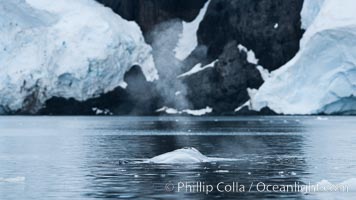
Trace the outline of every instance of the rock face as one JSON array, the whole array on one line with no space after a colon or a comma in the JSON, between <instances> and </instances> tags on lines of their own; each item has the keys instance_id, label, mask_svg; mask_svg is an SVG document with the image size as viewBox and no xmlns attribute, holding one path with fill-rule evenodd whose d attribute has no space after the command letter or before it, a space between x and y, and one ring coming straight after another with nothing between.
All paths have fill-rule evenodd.
<instances>
[{"instance_id":1,"label":"rock face","mask_svg":"<svg viewBox=\"0 0 356 200\"><path fill-rule=\"evenodd\" d=\"M223 52L219 57L217 62L214 67L192 75L185 78L185 81L189 87L188 88L188 97L193 106L199 108L209 106L213 107L214 113L223 114L229 114L233 113L234 109L249 100L249 96L246 88L258 88L263 82L262 78L255 65L247 62L247 53L239 51L237 41L232 41L226 45Z\"/></svg>"},{"instance_id":2,"label":"rock face","mask_svg":"<svg viewBox=\"0 0 356 200\"><path fill-rule=\"evenodd\" d=\"M237 45L241 44L254 52L258 60L258 64L269 70L276 69L292 58L297 52L299 48L299 41L303 33L301 29L300 14L303 4L303 0L263 0L259 1L243 0L236 1L224 0L211 0L208 10L198 30L198 39L200 46L207 46L207 51L206 60L213 60L219 58L214 68L210 69L186 78L186 82L188 86L188 97L194 107L198 107L211 106L214 110L215 114L233 114L235 109L249 100L248 88L253 89L259 88L263 82L260 72L256 69L257 65L247 62L248 58L246 53L238 51ZM264 110L263 113L269 113L269 111ZM239 112L242 114L248 114L245 112Z\"/></svg>"},{"instance_id":3,"label":"rock face","mask_svg":"<svg viewBox=\"0 0 356 200\"><path fill-rule=\"evenodd\" d=\"M156 25L162 22L172 19L179 18L185 21L189 21L193 20L203 6L207 0L96 0L99 2L113 9L113 11L117 13L127 20L132 20L138 23L143 31L145 33L151 30Z\"/></svg>"},{"instance_id":4,"label":"rock face","mask_svg":"<svg viewBox=\"0 0 356 200\"><path fill-rule=\"evenodd\" d=\"M199 46L183 64L170 64L174 67L181 66L187 71L189 67L199 62L206 63L219 59L214 67L181 79L186 87L186 98L191 109L199 109L208 106L212 107L215 114L233 114L235 109L249 100L248 88L253 89L259 88L263 82L260 72L256 68L256 64L247 63L247 54L239 51L237 47L240 44L254 51L261 65L268 70L275 70L292 58L299 49L299 41L302 36L300 14L303 4L303 0L240 0L236 1L226 0L211 0L206 13L200 25L197 33ZM119 1L107 0L98 0L111 8L126 19L136 21L146 33L154 29L157 24L171 19L178 18L187 21L193 20L207 1L203 0L196 1L178 0L123 0ZM173 83L179 81L171 77L159 81L169 80L163 85L182 85ZM172 90L182 90L173 86ZM161 70L164 78L167 73ZM157 67L160 72L161 63ZM171 71L179 71L179 69L171 69ZM154 50L159 47L153 45ZM171 59L173 63L178 61Z\"/></svg>"},{"instance_id":5,"label":"rock face","mask_svg":"<svg viewBox=\"0 0 356 200\"><path fill-rule=\"evenodd\" d=\"M255 52L257 57L260 61L261 65L270 70L277 69L291 59L299 49L299 41L303 33L301 29L300 15L303 4L303 0L212 0L210 4L207 12L201 24L198 33L198 38L199 44L204 45L208 47L208 55L213 58L217 58L222 52L226 44L234 40Z\"/></svg>"}]
</instances>

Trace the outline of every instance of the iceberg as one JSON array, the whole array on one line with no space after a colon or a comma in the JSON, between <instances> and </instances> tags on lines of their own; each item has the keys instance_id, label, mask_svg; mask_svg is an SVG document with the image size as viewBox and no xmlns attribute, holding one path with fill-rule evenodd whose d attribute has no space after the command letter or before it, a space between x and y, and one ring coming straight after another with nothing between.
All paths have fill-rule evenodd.
<instances>
[{"instance_id":1,"label":"iceberg","mask_svg":"<svg viewBox=\"0 0 356 200\"><path fill-rule=\"evenodd\" d=\"M20 110L28 112L35 112L43 106L44 102L52 97L74 98L81 101L98 96L124 84L123 77L125 72L134 65L139 65L148 81L158 80L158 74L154 64L150 46L145 43L139 26L134 22L130 22L125 20L111 10L92 0L63 0L59 1L37 0L13 0L9 1L1 0L0 7L0 112L12 112Z\"/></svg>"},{"instance_id":2,"label":"iceberg","mask_svg":"<svg viewBox=\"0 0 356 200\"><path fill-rule=\"evenodd\" d=\"M251 102L250 107L254 110L260 110L264 107L268 107L278 113L283 114L356 114L356 20L356 16L354 13L356 2L352 0L344 0L341 2L337 0L305 0L302 12L303 27L307 28L300 43L300 50L293 59L279 69L272 72L271 76L259 89L256 94L251 97Z\"/></svg>"}]
</instances>

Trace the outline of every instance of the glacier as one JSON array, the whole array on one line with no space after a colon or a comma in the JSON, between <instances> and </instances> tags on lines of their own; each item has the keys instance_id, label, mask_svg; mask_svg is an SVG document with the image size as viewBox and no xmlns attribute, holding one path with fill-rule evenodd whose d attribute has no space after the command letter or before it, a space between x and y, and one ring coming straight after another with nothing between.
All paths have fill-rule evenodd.
<instances>
[{"instance_id":1,"label":"glacier","mask_svg":"<svg viewBox=\"0 0 356 200\"><path fill-rule=\"evenodd\" d=\"M341 2L337 0L305 0L302 12L302 25L306 30L300 43L300 49L293 59L280 68L272 72L271 77L267 79L254 95L251 96L250 108L254 110L260 110L264 107L268 107L279 114L356 114L356 19L354 12L356 4L355 0L344 0Z\"/></svg>"},{"instance_id":2,"label":"glacier","mask_svg":"<svg viewBox=\"0 0 356 200\"><path fill-rule=\"evenodd\" d=\"M0 0L0 113L12 112L20 110L35 112L42 107L45 101L52 97L74 98L81 101L91 98L112 90L120 85L124 85L123 78L125 72L134 65L139 65L148 81L153 81L159 78L151 52L151 47L145 43L141 30L135 22L130 22L125 20L111 10L92 0L63 0L59 1L39 0Z\"/></svg>"}]
</instances>

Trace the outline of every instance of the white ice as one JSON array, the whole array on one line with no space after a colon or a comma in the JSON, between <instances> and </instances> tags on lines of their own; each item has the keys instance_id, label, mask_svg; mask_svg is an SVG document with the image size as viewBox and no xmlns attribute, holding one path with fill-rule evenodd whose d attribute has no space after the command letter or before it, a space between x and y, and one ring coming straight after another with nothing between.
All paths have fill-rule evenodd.
<instances>
[{"instance_id":1,"label":"white ice","mask_svg":"<svg viewBox=\"0 0 356 200\"><path fill-rule=\"evenodd\" d=\"M0 176L0 184L1 182L14 183L20 183L25 181L26 179L25 177L19 176L20 177L6 178L1 178Z\"/></svg>"},{"instance_id":2,"label":"white ice","mask_svg":"<svg viewBox=\"0 0 356 200\"><path fill-rule=\"evenodd\" d=\"M247 61L252 64L256 64L257 65L259 60L256 58L255 53L251 50L249 50L244 46L240 44L238 46L239 51L241 52L241 51L246 53L247 55Z\"/></svg>"},{"instance_id":3,"label":"white ice","mask_svg":"<svg viewBox=\"0 0 356 200\"><path fill-rule=\"evenodd\" d=\"M354 9L356 6L356 1L352 0L343 0L341 4L339 0L327 0L315 2L313 0L305 1L302 16L304 27L308 27L300 43L300 50L294 58L285 65L272 73L272 77L267 80L260 88L251 101L252 109L259 110L266 106L278 113L283 114L316 114L321 113L332 114L339 113L356 114L356 53L356 17Z\"/></svg>"},{"instance_id":4,"label":"white ice","mask_svg":"<svg viewBox=\"0 0 356 200\"><path fill-rule=\"evenodd\" d=\"M202 116L210 113L214 110L212 108L208 106L205 108L195 110L189 109L178 110L174 108L170 108L165 106L161 108L156 110L156 112L164 112L168 114L187 114L195 116Z\"/></svg>"},{"instance_id":5,"label":"white ice","mask_svg":"<svg viewBox=\"0 0 356 200\"><path fill-rule=\"evenodd\" d=\"M174 50L175 54L175 57L180 60L182 60L186 59L197 46L198 45L197 34L197 33L199 26L205 15L210 2L210 0L209 0L200 11L197 17L191 22L183 22L183 29L176 47Z\"/></svg>"},{"instance_id":6,"label":"white ice","mask_svg":"<svg viewBox=\"0 0 356 200\"><path fill-rule=\"evenodd\" d=\"M247 62L258 66L256 66L257 69L260 73L264 81L268 79L271 75L268 70L263 67L264 66L258 65L258 63L259 59L257 59L255 54L253 50L249 50L244 46L240 44L239 43L238 48L240 52L245 52L247 56Z\"/></svg>"},{"instance_id":7,"label":"white ice","mask_svg":"<svg viewBox=\"0 0 356 200\"><path fill-rule=\"evenodd\" d=\"M31 96L36 99L38 106L42 105L46 100L54 96L68 98L74 98L80 101L100 95L122 85L124 73L133 65L140 65L148 81L158 80L158 76L151 53L151 47L145 43L140 28L136 23L125 20L111 10L92 0L62 0L58 1L40 0L14 0L8 1L0 0L0 7L0 102L0 106L6 110L14 111L23 107L25 101Z\"/></svg>"},{"instance_id":8,"label":"white ice","mask_svg":"<svg viewBox=\"0 0 356 200\"><path fill-rule=\"evenodd\" d=\"M218 61L219 60L216 60L202 67L202 64L200 63L197 64L190 70L189 71L179 75L179 76L176 77L179 78L180 78L192 75L202 71L209 68L213 68Z\"/></svg>"}]
</instances>

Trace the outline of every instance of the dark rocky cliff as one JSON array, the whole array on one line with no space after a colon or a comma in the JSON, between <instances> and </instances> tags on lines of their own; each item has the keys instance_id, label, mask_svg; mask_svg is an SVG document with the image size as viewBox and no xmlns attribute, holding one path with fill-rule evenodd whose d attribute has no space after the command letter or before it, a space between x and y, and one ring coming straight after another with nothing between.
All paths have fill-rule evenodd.
<instances>
[{"instance_id":1,"label":"dark rocky cliff","mask_svg":"<svg viewBox=\"0 0 356 200\"><path fill-rule=\"evenodd\" d=\"M199 73L188 76L185 80L189 86L188 89L188 97L195 107L202 108L208 105L214 108L215 113L224 114L230 114L241 104L249 100L249 97L247 92L247 88L258 88L263 82L262 78L255 65L247 62L247 55L243 51L242 53L238 50L236 41L232 41L225 46L222 54L218 58L219 62L216 63L214 68L210 68Z\"/></svg>"},{"instance_id":2,"label":"dark rocky cliff","mask_svg":"<svg viewBox=\"0 0 356 200\"><path fill-rule=\"evenodd\" d=\"M303 5L303 0L212 0L203 21L201 23L198 33L199 43L208 46L208 56L216 58L221 54L226 44L234 40L252 50L256 53L257 58L261 61L258 63L270 70L276 69L291 59L299 49L299 41L302 36L300 13Z\"/></svg>"},{"instance_id":3,"label":"dark rocky cliff","mask_svg":"<svg viewBox=\"0 0 356 200\"><path fill-rule=\"evenodd\" d=\"M172 19L179 18L185 21L189 21L193 20L203 6L207 0L96 0L99 2L113 9L117 13L124 18L128 20L136 21L139 25L143 31L145 33L151 30L156 25L162 22Z\"/></svg>"},{"instance_id":4,"label":"dark rocky cliff","mask_svg":"<svg viewBox=\"0 0 356 200\"><path fill-rule=\"evenodd\" d=\"M246 102L249 98L246 88L257 89L262 85L263 81L258 70L256 69L256 65L246 62L246 52L238 52L237 45L241 44L254 52L259 60L258 64L271 71L277 69L288 61L296 54L299 49L299 42L302 36L300 13L304 2L301 0L212 0L208 8L206 15L200 25L198 32L198 41L200 46L206 47L207 51L206 59L210 61L219 58L214 68L208 71L196 74L192 77L187 78L186 83L188 86L188 97L194 107L203 107L204 104L213 107L216 113L221 114L233 114L233 110Z\"/></svg>"}]
</instances>

